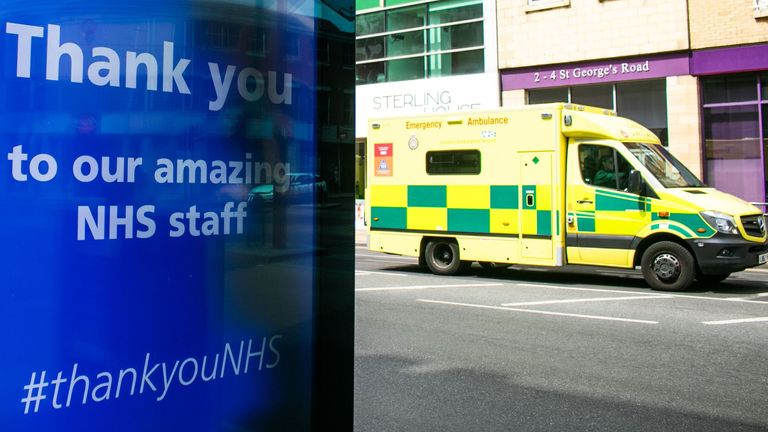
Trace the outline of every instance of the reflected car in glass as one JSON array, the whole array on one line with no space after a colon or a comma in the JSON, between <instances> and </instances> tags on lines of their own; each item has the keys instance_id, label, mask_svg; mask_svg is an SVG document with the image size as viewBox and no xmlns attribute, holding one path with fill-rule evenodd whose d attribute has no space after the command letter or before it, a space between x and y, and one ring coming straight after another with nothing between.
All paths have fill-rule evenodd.
<instances>
[{"instance_id":1,"label":"reflected car in glass","mask_svg":"<svg viewBox=\"0 0 768 432\"><path fill-rule=\"evenodd\" d=\"M285 188L278 184L277 193L287 199L289 203L309 203L313 195L315 203L325 203L328 193L327 184L319 175L310 173L291 173L286 176L288 180L284 183L289 187ZM249 205L270 205L273 203L276 189L274 184L262 184L254 187L249 191L248 198Z\"/></svg>"}]
</instances>

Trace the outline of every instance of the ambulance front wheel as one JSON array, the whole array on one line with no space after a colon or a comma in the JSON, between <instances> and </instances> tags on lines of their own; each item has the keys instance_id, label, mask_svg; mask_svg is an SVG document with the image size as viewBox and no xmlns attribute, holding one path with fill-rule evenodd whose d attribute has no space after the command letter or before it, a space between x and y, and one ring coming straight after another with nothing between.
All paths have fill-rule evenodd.
<instances>
[{"instance_id":1,"label":"ambulance front wheel","mask_svg":"<svg viewBox=\"0 0 768 432\"><path fill-rule=\"evenodd\" d=\"M427 266L432 273L440 275L454 275L467 267L467 263L463 263L460 259L459 248L457 242L446 240L430 240L425 247L424 256Z\"/></svg>"},{"instance_id":2,"label":"ambulance front wheel","mask_svg":"<svg viewBox=\"0 0 768 432\"><path fill-rule=\"evenodd\" d=\"M645 280L652 289L666 291L683 291L691 285L696 274L696 267L693 255L683 245L668 241L661 241L650 246L643 254L641 264L642 272Z\"/></svg>"}]
</instances>

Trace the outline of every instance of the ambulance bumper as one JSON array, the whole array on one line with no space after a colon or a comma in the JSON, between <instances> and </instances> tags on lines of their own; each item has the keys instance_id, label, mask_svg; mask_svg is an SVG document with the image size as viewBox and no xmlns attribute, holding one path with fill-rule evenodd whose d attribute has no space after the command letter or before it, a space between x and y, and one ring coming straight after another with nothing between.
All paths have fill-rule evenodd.
<instances>
[{"instance_id":1,"label":"ambulance bumper","mask_svg":"<svg viewBox=\"0 0 768 432\"><path fill-rule=\"evenodd\" d=\"M727 235L717 235L709 239L692 239L688 241L691 248L694 252L702 274L720 274L736 272L763 264L768 263L768 241L761 243L757 243Z\"/></svg>"}]
</instances>

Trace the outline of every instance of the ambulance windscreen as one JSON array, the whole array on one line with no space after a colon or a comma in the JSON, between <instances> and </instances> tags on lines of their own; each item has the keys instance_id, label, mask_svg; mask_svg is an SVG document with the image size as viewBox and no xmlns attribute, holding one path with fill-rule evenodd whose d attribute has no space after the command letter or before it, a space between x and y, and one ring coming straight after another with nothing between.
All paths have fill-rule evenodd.
<instances>
[{"instance_id":1,"label":"ambulance windscreen","mask_svg":"<svg viewBox=\"0 0 768 432\"><path fill-rule=\"evenodd\" d=\"M670 188L693 187L706 187L706 185L702 182L692 173L678 160L662 146L657 144L652 144L629 142L623 143L630 151L656 178L664 187Z\"/></svg>"}]
</instances>

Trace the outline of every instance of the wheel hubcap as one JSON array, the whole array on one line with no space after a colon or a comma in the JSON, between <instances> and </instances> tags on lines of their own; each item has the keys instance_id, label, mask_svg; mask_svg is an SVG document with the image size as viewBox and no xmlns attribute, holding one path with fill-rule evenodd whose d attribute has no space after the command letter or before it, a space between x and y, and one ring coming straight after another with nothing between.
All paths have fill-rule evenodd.
<instances>
[{"instance_id":1,"label":"wheel hubcap","mask_svg":"<svg viewBox=\"0 0 768 432\"><path fill-rule=\"evenodd\" d=\"M674 280L679 277L681 270L681 266L679 260L673 255L668 253L664 253L657 256L654 260L653 265L653 269L655 273L660 279L669 280Z\"/></svg>"},{"instance_id":2,"label":"wheel hubcap","mask_svg":"<svg viewBox=\"0 0 768 432\"><path fill-rule=\"evenodd\" d=\"M442 245L437 247L434 254L435 260L437 263L444 267L450 265L453 259L453 255L451 251L449 246L445 245Z\"/></svg>"}]
</instances>

